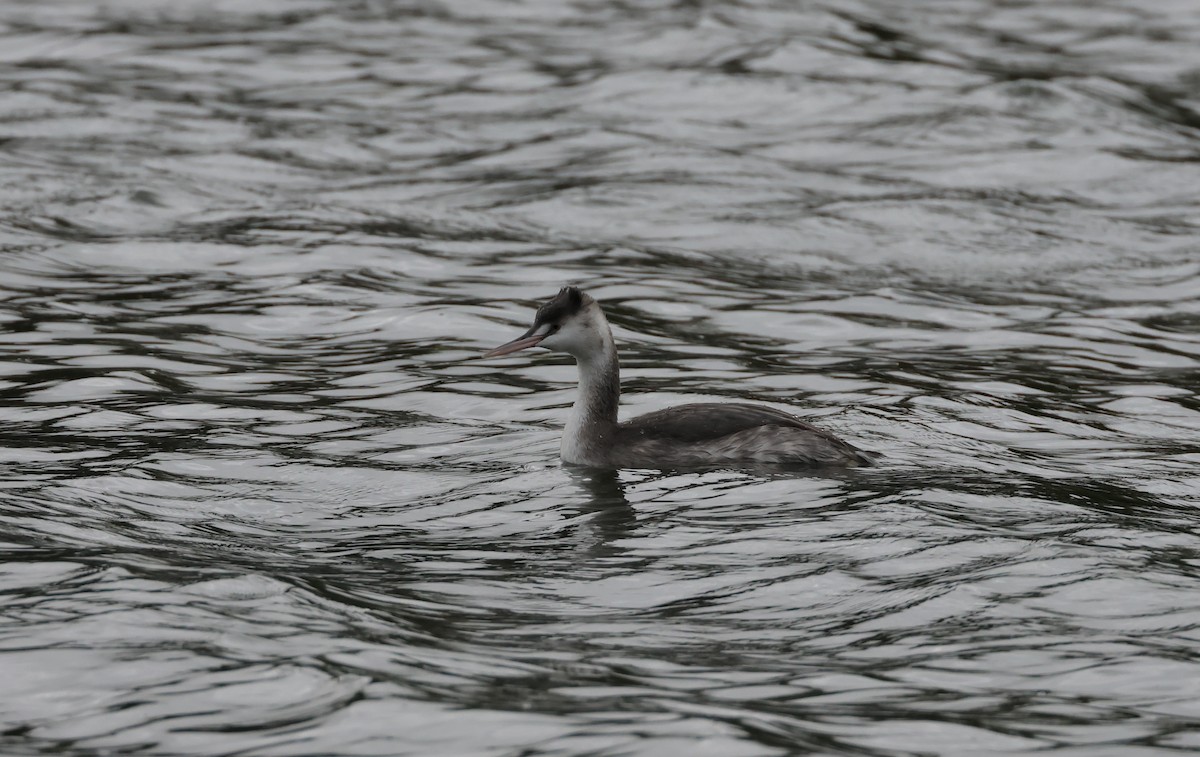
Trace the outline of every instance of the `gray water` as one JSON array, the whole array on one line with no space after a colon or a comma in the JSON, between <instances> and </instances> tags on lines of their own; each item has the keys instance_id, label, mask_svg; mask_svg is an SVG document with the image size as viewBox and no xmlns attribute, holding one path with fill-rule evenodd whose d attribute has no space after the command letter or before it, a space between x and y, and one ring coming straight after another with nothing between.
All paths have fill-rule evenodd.
<instances>
[{"instance_id":1,"label":"gray water","mask_svg":"<svg viewBox=\"0 0 1200 757\"><path fill-rule=\"evenodd\" d=\"M1075 2L693 2L69 0L0 5L0 755L160 755L668 756L1041 754L1126 757L1200 751L1200 400L1200 9L1190 0ZM748 400L786 408L886 457L880 467L838 475L574 470L558 463L558 432L574 393L574 368L560 356L526 353L490 363L471 358L525 330L536 304L570 281L603 300L622 350L626 415L687 401Z\"/></svg>"}]
</instances>

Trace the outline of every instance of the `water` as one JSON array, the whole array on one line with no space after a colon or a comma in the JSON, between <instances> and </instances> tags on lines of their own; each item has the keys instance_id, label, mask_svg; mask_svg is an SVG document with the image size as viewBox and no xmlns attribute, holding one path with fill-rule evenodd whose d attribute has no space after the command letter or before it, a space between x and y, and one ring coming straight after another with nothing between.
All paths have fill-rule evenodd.
<instances>
[{"instance_id":1,"label":"water","mask_svg":"<svg viewBox=\"0 0 1200 757\"><path fill-rule=\"evenodd\" d=\"M1168 755L1200 750L1200 476L1200 243L1200 21L1191 2L635 3L567 2L64 2L9 2L0 9L0 458L0 753L7 755L933 755ZM558 465L558 432L573 394L573 366L554 356L525 354L489 364L468 359L524 330L535 306L568 281L603 300L623 351L626 415L684 401L739 399L784 406L887 458L878 469L815 477L732 471L587 473Z\"/></svg>"}]
</instances>

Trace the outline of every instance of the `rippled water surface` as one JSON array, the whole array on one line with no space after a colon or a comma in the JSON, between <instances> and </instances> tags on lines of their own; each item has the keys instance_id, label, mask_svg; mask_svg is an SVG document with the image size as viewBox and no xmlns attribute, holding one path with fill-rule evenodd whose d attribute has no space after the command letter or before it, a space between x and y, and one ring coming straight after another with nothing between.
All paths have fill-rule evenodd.
<instances>
[{"instance_id":1,"label":"rippled water surface","mask_svg":"<svg viewBox=\"0 0 1200 757\"><path fill-rule=\"evenodd\" d=\"M1200 16L1193 1L647 2L15 1L0 5L0 747L2 755L590 755L1156 755L1200 751L1200 108ZM786 408L886 456L881 467L838 475L574 470L558 463L558 433L574 391L574 368L562 357L525 353L490 363L469 359L521 332L537 303L570 281L603 300L622 348L626 415L692 400L750 400Z\"/></svg>"}]
</instances>

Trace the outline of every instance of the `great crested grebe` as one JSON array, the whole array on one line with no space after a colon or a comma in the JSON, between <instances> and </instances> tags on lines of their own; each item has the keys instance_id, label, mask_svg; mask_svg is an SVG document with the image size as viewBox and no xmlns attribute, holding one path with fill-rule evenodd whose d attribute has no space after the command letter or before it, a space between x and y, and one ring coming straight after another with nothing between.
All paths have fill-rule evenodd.
<instances>
[{"instance_id":1,"label":"great crested grebe","mask_svg":"<svg viewBox=\"0 0 1200 757\"><path fill-rule=\"evenodd\" d=\"M483 357L496 357L536 346L572 354L579 366L579 392L563 434L560 454L564 462L597 467L654 468L758 463L850 467L870 465L877 455L858 448L786 412L769 407L737 403L709 403L689 404L652 412L621 423L617 422L620 390L618 356L610 328L599 303L576 287L565 287L537 310L533 325L523 336L487 352Z\"/></svg>"}]
</instances>

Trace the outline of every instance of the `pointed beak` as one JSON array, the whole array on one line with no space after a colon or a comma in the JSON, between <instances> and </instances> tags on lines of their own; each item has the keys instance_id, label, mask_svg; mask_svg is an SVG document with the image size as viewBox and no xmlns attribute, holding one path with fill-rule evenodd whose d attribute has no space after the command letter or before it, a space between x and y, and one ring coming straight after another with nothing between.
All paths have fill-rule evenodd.
<instances>
[{"instance_id":1,"label":"pointed beak","mask_svg":"<svg viewBox=\"0 0 1200 757\"><path fill-rule=\"evenodd\" d=\"M499 346L489 351L482 356L484 358L490 358L505 355L532 347L536 346L546 337L546 333L534 333L538 328L536 325L520 337L514 340Z\"/></svg>"}]
</instances>

